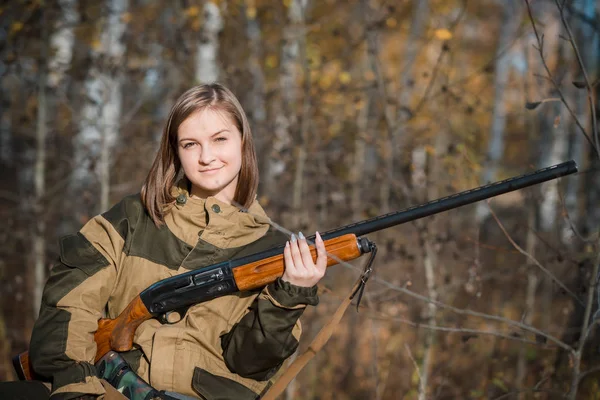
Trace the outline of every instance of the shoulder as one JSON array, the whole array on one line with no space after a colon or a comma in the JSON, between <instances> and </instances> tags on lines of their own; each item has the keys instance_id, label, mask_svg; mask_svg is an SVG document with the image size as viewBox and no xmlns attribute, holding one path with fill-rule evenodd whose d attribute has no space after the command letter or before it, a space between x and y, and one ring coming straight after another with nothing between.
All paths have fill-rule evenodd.
<instances>
[{"instance_id":1,"label":"shoulder","mask_svg":"<svg viewBox=\"0 0 600 400\"><path fill-rule=\"evenodd\" d=\"M107 211L100 215L101 217L108 221L113 227L122 237L126 237L129 231L143 219L149 217L141 200L140 192L125 197Z\"/></svg>"}]
</instances>

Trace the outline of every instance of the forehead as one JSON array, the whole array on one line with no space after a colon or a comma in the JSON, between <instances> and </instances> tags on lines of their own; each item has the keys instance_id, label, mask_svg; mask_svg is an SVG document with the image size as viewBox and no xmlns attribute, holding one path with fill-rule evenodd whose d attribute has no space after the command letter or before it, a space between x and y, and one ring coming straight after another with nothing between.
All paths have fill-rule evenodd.
<instances>
[{"instance_id":1,"label":"forehead","mask_svg":"<svg viewBox=\"0 0 600 400\"><path fill-rule=\"evenodd\" d=\"M191 114L181 123L178 129L178 136L187 135L211 135L223 130L228 130L234 132L238 132L237 128L233 122L232 117L227 112L217 109L206 108L202 110L196 111Z\"/></svg>"}]
</instances>

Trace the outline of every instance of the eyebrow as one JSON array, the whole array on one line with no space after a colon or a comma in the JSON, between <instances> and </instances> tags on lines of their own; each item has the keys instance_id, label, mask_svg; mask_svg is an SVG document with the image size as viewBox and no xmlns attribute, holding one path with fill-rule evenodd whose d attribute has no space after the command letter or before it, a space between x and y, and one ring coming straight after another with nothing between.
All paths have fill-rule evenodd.
<instances>
[{"instance_id":1,"label":"eyebrow","mask_svg":"<svg viewBox=\"0 0 600 400\"><path fill-rule=\"evenodd\" d=\"M231 131L227 129L223 129L221 130L216 132L210 135L211 138L216 136L222 133L228 133ZM180 140L177 142L182 142L188 140L196 140L192 138L184 138L186 137L179 139Z\"/></svg>"}]
</instances>

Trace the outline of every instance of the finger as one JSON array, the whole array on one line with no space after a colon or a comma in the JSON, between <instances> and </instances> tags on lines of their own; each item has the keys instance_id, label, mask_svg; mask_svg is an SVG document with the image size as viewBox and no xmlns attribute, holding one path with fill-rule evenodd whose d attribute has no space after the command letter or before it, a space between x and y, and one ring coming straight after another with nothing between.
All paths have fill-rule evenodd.
<instances>
[{"instance_id":1,"label":"finger","mask_svg":"<svg viewBox=\"0 0 600 400\"><path fill-rule=\"evenodd\" d=\"M315 237L315 245L317 253L317 257L316 266L323 274L327 266L327 254L325 245L323 240L321 236L317 230Z\"/></svg>"},{"instance_id":2,"label":"finger","mask_svg":"<svg viewBox=\"0 0 600 400\"><path fill-rule=\"evenodd\" d=\"M299 232L299 238L298 244L303 263L307 270L311 270L314 269L314 263L310 248L302 232Z\"/></svg>"},{"instance_id":3,"label":"finger","mask_svg":"<svg viewBox=\"0 0 600 400\"><path fill-rule=\"evenodd\" d=\"M287 241L284 250L284 256L285 268L288 274L286 275L295 275L296 271L296 269L291 252L291 248L290 243L291 242Z\"/></svg>"},{"instance_id":4,"label":"finger","mask_svg":"<svg viewBox=\"0 0 600 400\"><path fill-rule=\"evenodd\" d=\"M306 271L306 267L304 264L299 247L299 242L295 234L292 234L290 245L291 254L295 267L296 271L301 274L304 274Z\"/></svg>"}]
</instances>

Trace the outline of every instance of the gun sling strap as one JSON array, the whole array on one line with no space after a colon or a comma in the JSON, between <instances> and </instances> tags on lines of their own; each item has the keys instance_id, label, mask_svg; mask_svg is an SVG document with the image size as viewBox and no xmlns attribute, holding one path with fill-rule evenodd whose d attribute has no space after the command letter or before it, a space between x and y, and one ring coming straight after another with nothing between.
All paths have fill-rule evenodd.
<instances>
[{"instance_id":1,"label":"gun sling strap","mask_svg":"<svg viewBox=\"0 0 600 400\"><path fill-rule=\"evenodd\" d=\"M357 292L361 294L366 281L364 273L357 281L353 287L350 295L346 296L337 309L328 323L319 331L306 350L293 361L288 368L275 382L261 398L261 400L274 400L281 395L289 384L300 372L308 363L323 347L329 340Z\"/></svg>"}]
</instances>

